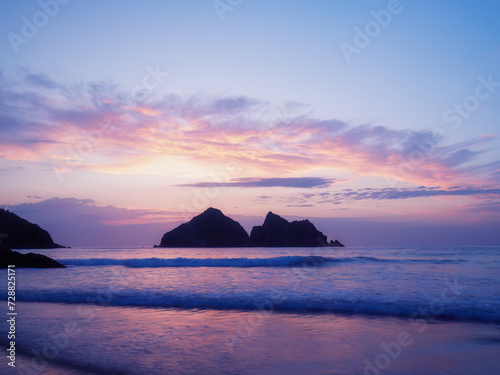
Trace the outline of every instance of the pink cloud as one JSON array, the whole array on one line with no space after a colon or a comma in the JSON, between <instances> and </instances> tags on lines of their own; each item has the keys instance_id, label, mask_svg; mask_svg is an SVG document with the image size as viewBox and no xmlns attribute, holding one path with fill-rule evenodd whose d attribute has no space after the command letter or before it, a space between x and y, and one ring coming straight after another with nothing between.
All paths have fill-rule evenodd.
<instances>
[{"instance_id":1,"label":"pink cloud","mask_svg":"<svg viewBox=\"0 0 500 375\"><path fill-rule=\"evenodd\" d=\"M78 169L86 169L104 172L113 170L126 172L128 168L153 163L163 157L181 157L194 163L205 162L231 162L259 170L266 176L299 175L313 168L323 168L346 171L361 176L380 176L392 181L404 181L419 184L441 184L449 187L460 182L475 185L493 185L499 182L498 167L494 163L478 164L478 156L484 152L484 143L495 141L496 137L486 136L458 144L445 145L437 135L430 131L394 130L382 126L366 125L353 125L337 120L319 120L304 114L286 118L280 117L271 122L262 114L270 109L268 104L262 101L245 97L225 97L194 96L183 98L175 95L138 101L120 90L114 85L99 83L83 83L72 85L56 82L45 76L25 72L19 78L5 83L0 94L0 106L7 109L0 117L0 133L2 137L0 156L5 159L25 160L49 162L68 173Z\"/></svg>"}]
</instances>

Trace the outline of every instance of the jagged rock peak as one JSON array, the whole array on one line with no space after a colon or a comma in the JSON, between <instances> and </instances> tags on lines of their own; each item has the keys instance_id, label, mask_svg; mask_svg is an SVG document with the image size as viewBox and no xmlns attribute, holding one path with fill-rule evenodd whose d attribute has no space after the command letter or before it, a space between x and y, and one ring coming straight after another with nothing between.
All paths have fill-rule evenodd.
<instances>
[{"instance_id":1,"label":"jagged rock peak","mask_svg":"<svg viewBox=\"0 0 500 375\"><path fill-rule=\"evenodd\" d=\"M182 224L176 228L164 234L159 247L245 247L249 245L249 237L247 233L239 223L224 215L220 210L210 207L199 215L194 217L188 222Z\"/></svg>"},{"instance_id":2,"label":"jagged rock peak","mask_svg":"<svg viewBox=\"0 0 500 375\"><path fill-rule=\"evenodd\" d=\"M306 247L329 246L341 247L344 246L337 241L328 243L327 238L322 232L318 231L312 223L308 220L304 220L289 222L285 219L269 211L262 226L254 226L251 232L250 239L251 243L255 246L266 247Z\"/></svg>"},{"instance_id":3,"label":"jagged rock peak","mask_svg":"<svg viewBox=\"0 0 500 375\"><path fill-rule=\"evenodd\" d=\"M327 242L326 236L315 228L315 227L308 219L290 222L270 210L266 216L263 225L253 227L250 237L239 223L226 216L218 209L211 207L189 221L164 234L158 247L249 247L253 246L262 247L344 247L338 240Z\"/></svg>"}]
</instances>

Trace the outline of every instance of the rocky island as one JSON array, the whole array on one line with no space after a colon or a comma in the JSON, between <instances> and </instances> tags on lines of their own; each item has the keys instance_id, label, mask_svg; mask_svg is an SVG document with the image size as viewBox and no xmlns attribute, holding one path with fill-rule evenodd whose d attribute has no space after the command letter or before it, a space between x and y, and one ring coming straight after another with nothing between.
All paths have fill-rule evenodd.
<instances>
[{"instance_id":1,"label":"rocky island","mask_svg":"<svg viewBox=\"0 0 500 375\"><path fill-rule=\"evenodd\" d=\"M288 222L287 220L269 211L262 226L254 226L251 232L250 239L253 246L262 247L313 247L317 246L330 247L345 247L338 240L327 242L327 236L317 230L315 226L308 220L304 220Z\"/></svg>"},{"instance_id":2,"label":"rocky island","mask_svg":"<svg viewBox=\"0 0 500 375\"><path fill-rule=\"evenodd\" d=\"M249 236L242 226L237 222L223 214L220 210L213 208L208 209L188 222L181 225L165 234L162 239L159 247L245 247L249 245Z\"/></svg>"},{"instance_id":3,"label":"rocky island","mask_svg":"<svg viewBox=\"0 0 500 375\"><path fill-rule=\"evenodd\" d=\"M223 214L219 209L209 208L205 211L191 220L164 234L158 247L315 247L319 246L326 247L345 247L338 240L327 242L327 237L321 232L308 220L294 221L290 222L271 212L268 213L262 226L253 227L250 237L239 223Z\"/></svg>"}]
</instances>

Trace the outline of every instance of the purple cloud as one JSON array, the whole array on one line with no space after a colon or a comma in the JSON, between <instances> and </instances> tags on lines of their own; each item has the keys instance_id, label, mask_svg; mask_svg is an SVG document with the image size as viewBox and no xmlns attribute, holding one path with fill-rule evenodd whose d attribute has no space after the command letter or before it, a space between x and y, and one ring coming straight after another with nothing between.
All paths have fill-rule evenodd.
<instances>
[{"instance_id":1,"label":"purple cloud","mask_svg":"<svg viewBox=\"0 0 500 375\"><path fill-rule=\"evenodd\" d=\"M52 198L36 203L25 203L17 205L5 206L9 210L49 231L55 241L70 246L90 247L94 246L152 246L157 243L166 230L172 229L182 221L182 214L174 211L129 209L112 206L97 206L95 201L88 199L64 198Z\"/></svg>"},{"instance_id":2,"label":"purple cloud","mask_svg":"<svg viewBox=\"0 0 500 375\"><path fill-rule=\"evenodd\" d=\"M228 182L202 182L191 184L186 184L178 185L176 186L189 187L236 187L249 188L272 187L304 188L322 188L327 187L331 184L335 183L335 179L327 179L319 177L275 178L252 178L241 178Z\"/></svg>"},{"instance_id":3,"label":"purple cloud","mask_svg":"<svg viewBox=\"0 0 500 375\"><path fill-rule=\"evenodd\" d=\"M354 125L335 119L317 119L310 113L299 112L307 106L297 103L286 103L282 108L272 111L267 101L243 96L220 97L200 94L182 97L174 94L158 97L151 95L139 98L122 90L113 82L58 82L48 75L21 69L13 79L0 74L0 141L4 155L31 160L43 156L45 163L57 163L65 158L66 146L86 141L85 134L96 129L103 123L109 123L113 132L105 136L106 147L92 152L103 165L82 162L79 168L98 168L114 164L124 166L138 161L133 155L146 155L151 158L160 155L182 156L195 161L204 160L232 161L253 166L269 172L297 175L313 168L330 168L349 171L353 174L379 176L428 185L436 181L496 186L500 180L499 159L484 163L484 154L491 151L484 148L485 142L497 142L497 137L480 137L456 144L444 145L442 135L428 130L391 129L383 126L370 124ZM252 181L235 181L236 185L251 186ZM267 186L265 181L259 181L256 186Z\"/></svg>"},{"instance_id":4,"label":"purple cloud","mask_svg":"<svg viewBox=\"0 0 500 375\"><path fill-rule=\"evenodd\" d=\"M366 188L357 190L349 189L344 189L339 192L334 192L321 196L322 200L317 203L334 203L338 204L340 201L363 200L369 199L382 200L392 200L418 198L423 197L446 196L483 196L495 198L500 198L500 189L477 189L473 188L453 189L440 189L435 187L425 188L421 186L417 188L390 188L378 189ZM302 194L303 198L307 199L311 199L317 196L321 197L317 194Z\"/></svg>"}]
</instances>

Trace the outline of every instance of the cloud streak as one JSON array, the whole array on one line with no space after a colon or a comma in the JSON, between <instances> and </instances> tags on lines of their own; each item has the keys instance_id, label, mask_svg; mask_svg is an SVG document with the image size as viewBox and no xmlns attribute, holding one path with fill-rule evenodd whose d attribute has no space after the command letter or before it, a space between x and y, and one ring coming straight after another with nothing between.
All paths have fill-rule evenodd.
<instances>
[{"instance_id":1,"label":"cloud streak","mask_svg":"<svg viewBox=\"0 0 500 375\"><path fill-rule=\"evenodd\" d=\"M249 188L272 187L303 188L324 188L329 186L335 182L335 179L327 179L319 177L297 177L295 178L292 177L288 178L241 178L226 182L202 182L191 184L182 184L176 186L189 187L234 187Z\"/></svg>"},{"instance_id":2,"label":"cloud streak","mask_svg":"<svg viewBox=\"0 0 500 375\"><path fill-rule=\"evenodd\" d=\"M357 190L349 189L344 189L339 192L332 192L317 194L303 194L303 199L321 199L320 203L333 203L338 204L345 201L355 201L371 199L378 200L398 200L427 197L450 196L475 196L485 198L500 198L500 189L483 189L467 188L443 189L436 187L427 188L422 186L417 188L389 188L379 189L365 188Z\"/></svg>"}]
</instances>

